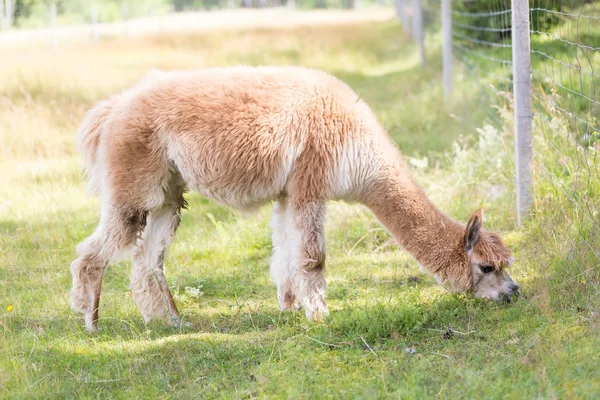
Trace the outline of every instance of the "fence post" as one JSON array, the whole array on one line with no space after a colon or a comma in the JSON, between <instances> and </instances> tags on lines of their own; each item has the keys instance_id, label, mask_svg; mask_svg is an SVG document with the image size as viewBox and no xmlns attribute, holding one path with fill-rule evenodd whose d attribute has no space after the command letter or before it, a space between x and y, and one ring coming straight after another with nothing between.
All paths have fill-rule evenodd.
<instances>
[{"instance_id":1,"label":"fence post","mask_svg":"<svg viewBox=\"0 0 600 400\"><path fill-rule=\"evenodd\" d=\"M51 45L52 47L56 47L57 43L56 32L56 19L57 13L56 4L55 0L50 3L50 33Z\"/></svg>"},{"instance_id":2,"label":"fence post","mask_svg":"<svg viewBox=\"0 0 600 400\"><path fill-rule=\"evenodd\" d=\"M12 25L12 0L5 0L4 7L5 5L5 23L6 29L10 29Z\"/></svg>"},{"instance_id":3,"label":"fence post","mask_svg":"<svg viewBox=\"0 0 600 400\"><path fill-rule=\"evenodd\" d=\"M421 66L425 65L425 47L424 43L423 22L423 18L421 0L413 0L413 37L419 47Z\"/></svg>"},{"instance_id":4,"label":"fence post","mask_svg":"<svg viewBox=\"0 0 600 400\"><path fill-rule=\"evenodd\" d=\"M444 98L446 102L449 100L452 90L453 85L452 76L453 59L452 38L452 23L451 0L441 0L442 38L443 78L444 94Z\"/></svg>"},{"instance_id":5,"label":"fence post","mask_svg":"<svg viewBox=\"0 0 600 400\"><path fill-rule=\"evenodd\" d=\"M96 42L100 41L99 40L99 36L98 19L98 11L96 3L92 3L91 14L92 32L93 40Z\"/></svg>"},{"instance_id":6,"label":"fence post","mask_svg":"<svg viewBox=\"0 0 600 400\"><path fill-rule=\"evenodd\" d=\"M128 8L126 3L122 0L121 3L120 8L123 26L123 33L124 37L129 35L128 26Z\"/></svg>"},{"instance_id":7,"label":"fence post","mask_svg":"<svg viewBox=\"0 0 600 400\"><path fill-rule=\"evenodd\" d=\"M532 163L533 159L532 138L532 113L531 80L530 38L529 15L529 6L527 1L511 0L512 16L512 39L514 110L515 140L516 188L517 225L521 225L523 220L528 216L533 201L532 190Z\"/></svg>"},{"instance_id":8,"label":"fence post","mask_svg":"<svg viewBox=\"0 0 600 400\"><path fill-rule=\"evenodd\" d=\"M401 26L401 27L405 33L408 33L410 30L409 22L406 7L406 0L395 0L395 3L396 9Z\"/></svg>"}]
</instances>

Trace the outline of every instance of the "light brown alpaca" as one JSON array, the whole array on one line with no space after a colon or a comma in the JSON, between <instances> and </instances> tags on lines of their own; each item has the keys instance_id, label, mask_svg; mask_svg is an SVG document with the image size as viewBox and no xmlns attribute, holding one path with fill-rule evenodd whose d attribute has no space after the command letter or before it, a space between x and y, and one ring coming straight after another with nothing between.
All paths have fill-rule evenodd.
<instances>
[{"instance_id":1,"label":"light brown alpaca","mask_svg":"<svg viewBox=\"0 0 600 400\"><path fill-rule=\"evenodd\" d=\"M134 299L145 319L167 316L173 324L179 323L179 315L164 276L164 257L180 220L180 210L186 206L182 194L190 188L217 202L241 209L252 209L274 200L272 275L282 310L304 307L308 318L319 319L326 313L324 267L325 263L324 222L326 201L336 199L366 204L406 250L442 283L458 291L473 291L477 296L496 299L515 293L519 289L506 272L511 256L499 236L482 228L483 213L476 212L466 226L452 220L436 209L412 177L402 157L367 105L348 86L326 73L302 68L236 67L188 72L152 73L136 86L94 107L86 116L78 134L79 147L84 156L91 191L102 198L101 221L95 232L78 246L79 257L72 263L73 288L71 292L73 309L85 313L87 329L96 330L102 277L108 262L120 252L134 248L131 287Z\"/></svg>"}]
</instances>

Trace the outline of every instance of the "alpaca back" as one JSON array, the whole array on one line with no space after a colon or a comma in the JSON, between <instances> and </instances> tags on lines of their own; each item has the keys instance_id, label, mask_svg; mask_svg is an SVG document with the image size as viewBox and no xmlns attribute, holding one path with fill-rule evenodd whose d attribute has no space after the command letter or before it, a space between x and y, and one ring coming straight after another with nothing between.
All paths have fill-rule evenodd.
<instances>
[{"instance_id":1,"label":"alpaca back","mask_svg":"<svg viewBox=\"0 0 600 400\"><path fill-rule=\"evenodd\" d=\"M360 197L358 192L365 192L377 169L378 135L385 135L370 110L352 89L337 79L321 71L292 67L233 67L180 72L153 73L121 96L107 129L105 146L109 168L120 169L119 177L141 168L147 174L149 164L163 177L170 176L167 170L178 174L188 187L211 199L236 208L252 209L289 193L293 181L302 182L300 188L309 197L350 199ZM111 109L111 103L102 103L95 108L94 121L101 121ZM83 137L92 145L100 130L88 129L92 134ZM157 182L165 187L165 178Z\"/></svg>"},{"instance_id":2,"label":"alpaca back","mask_svg":"<svg viewBox=\"0 0 600 400\"><path fill-rule=\"evenodd\" d=\"M237 208L253 208L289 192L295 175L310 176L303 190L322 197L344 197L357 187L355 180L360 181L371 178L362 167L373 168L372 156L373 148L369 131L380 128L371 112L354 91L337 79L320 71L301 68L259 68L239 67L167 74L155 87L145 94L155 129L168 149L168 157L175 164L190 187L208 197Z\"/></svg>"}]
</instances>

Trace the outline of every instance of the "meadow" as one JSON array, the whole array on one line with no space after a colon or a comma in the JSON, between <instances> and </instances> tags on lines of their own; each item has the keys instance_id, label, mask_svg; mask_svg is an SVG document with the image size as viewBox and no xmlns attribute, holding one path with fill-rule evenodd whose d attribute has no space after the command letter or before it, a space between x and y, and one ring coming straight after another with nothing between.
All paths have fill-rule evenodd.
<instances>
[{"instance_id":1,"label":"meadow","mask_svg":"<svg viewBox=\"0 0 600 400\"><path fill-rule=\"evenodd\" d=\"M477 83L459 69L452 102L443 104L438 33L428 35L428 64L421 68L416 47L394 20L384 22L264 29L259 28L104 40L95 45L66 44L57 48L0 48L0 398L254 398L596 398L600 392L599 267L592 250L572 248L586 227L568 223L572 204L541 176L537 184L534 216L521 228L515 228L512 131L509 102L482 104ZM83 318L70 310L68 294L71 283L69 267L77 243L92 232L98 220L99 200L87 195L75 146L75 131L83 116L94 103L136 82L151 69L183 69L234 64L304 65L324 69L350 84L371 107L412 165L414 173L434 202L449 215L464 221L479 206L486 210L486 227L500 231L517 259L510 273L522 287L523 296L510 304L493 303L449 292L419 271L415 261L402 251L366 208L337 202L329 204L326 229L329 318L322 323L307 323L303 313L280 312L267 269L271 251L268 206L250 216L218 205L190 192L189 205L167 260L167 278L188 328L173 328L158 320L145 325L128 293L130 261L111 264L104 278L99 335L85 333ZM535 165L555 163L552 153L541 152ZM597 195L587 193L590 207L598 207ZM551 145L540 135L539 148ZM587 243L598 244L598 237L587 237Z\"/></svg>"}]
</instances>

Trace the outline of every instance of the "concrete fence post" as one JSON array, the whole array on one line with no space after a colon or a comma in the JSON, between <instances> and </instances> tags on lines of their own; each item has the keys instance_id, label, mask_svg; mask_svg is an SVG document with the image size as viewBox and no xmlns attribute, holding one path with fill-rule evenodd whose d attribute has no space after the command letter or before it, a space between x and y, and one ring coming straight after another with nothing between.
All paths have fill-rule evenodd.
<instances>
[{"instance_id":1,"label":"concrete fence post","mask_svg":"<svg viewBox=\"0 0 600 400\"><path fill-rule=\"evenodd\" d=\"M6 29L10 29L12 25L12 16L13 18L12 11L12 0L4 0L5 20L5 25Z\"/></svg>"},{"instance_id":2,"label":"concrete fence post","mask_svg":"<svg viewBox=\"0 0 600 400\"><path fill-rule=\"evenodd\" d=\"M420 56L420 62L422 66L425 65L425 46L424 41L423 20L423 16L421 0L413 0L413 38L416 42L419 48Z\"/></svg>"},{"instance_id":3,"label":"concrete fence post","mask_svg":"<svg viewBox=\"0 0 600 400\"><path fill-rule=\"evenodd\" d=\"M99 41L99 37L98 16L98 9L96 3L93 3L91 7L91 17L92 31L92 35L94 42L98 42Z\"/></svg>"},{"instance_id":4,"label":"concrete fence post","mask_svg":"<svg viewBox=\"0 0 600 400\"><path fill-rule=\"evenodd\" d=\"M517 223L519 227L528 216L533 203L532 186L533 179L532 172L533 155L532 140L532 109L531 86L530 30L529 11L529 5L527 1L517 0L511 0L512 16L512 39L514 110L515 142L516 188Z\"/></svg>"},{"instance_id":5,"label":"concrete fence post","mask_svg":"<svg viewBox=\"0 0 600 400\"><path fill-rule=\"evenodd\" d=\"M5 19L4 11L5 13L4 4L4 0L0 0L0 29L1 31L4 27Z\"/></svg>"},{"instance_id":6,"label":"concrete fence post","mask_svg":"<svg viewBox=\"0 0 600 400\"><path fill-rule=\"evenodd\" d=\"M56 27L56 20L57 14L56 3L57 2L53 1L50 4L50 38L52 48L57 46Z\"/></svg>"},{"instance_id":7,"label":"concrete fence post","mask_svg":"<svg viewBox=\"0 0 600 400\"><path fill-rule=\"evenodd\" d=\"M444 96L445 102L449 101L453 86L452 74L453 62L452 35L452 21L451 0L441 0L442 45L443 78Z\"/></svg>"},{"instance_id":8,"label":"concrete fence post","mask_svg":"<svg viewBox=\"0 0 600 400\"><path fill-rule=\"evenodd\" d=\"M406 34L410 31L410 25L407 10L406 4L406 0L395 0L395 5L397 13L401 26L401 27Z\"/></svg>"},{"instance_id":9,"label":"concrete fence post","mask_svg":"<svg viewBox=\"0 0 600 400\"><path fill-rule=\"evenodd\" d=\"M128 7L125 1L121 1L120 8L123 27L123 36L127 36L129 35L128 22Z\"/></svg>"}]
</instances>

